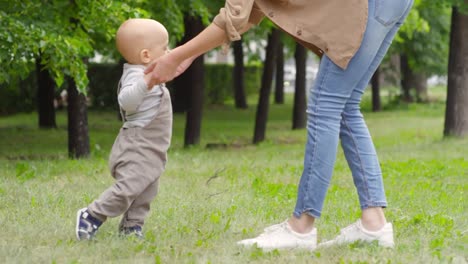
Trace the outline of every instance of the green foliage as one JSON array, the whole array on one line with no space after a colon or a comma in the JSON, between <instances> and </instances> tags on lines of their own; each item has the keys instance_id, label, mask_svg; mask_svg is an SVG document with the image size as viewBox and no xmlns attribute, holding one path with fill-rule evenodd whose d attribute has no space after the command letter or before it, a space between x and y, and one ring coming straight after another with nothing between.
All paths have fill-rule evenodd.
<instances>
[{"instance_id":1,"label":"green foliage","mask_svg":"<svg viewBox=\"0 0 468 264\"><path fill-rule=\"evenodd\" d=\"M33 62L34 56L38 53L40 42L37 41L44 33L41 29L25 21L23 22L18 18L22 15L19 13L8 13L1 9L0 14L0 28L9 30L0 30L0 58L2 62L2 66L0 69L0 83L8 82L11 81L14 76L26 77L34 66Z\"/></svg>"},{"instance_id":2,"label":"green foliage","mask_svg":"<svg viewBox=\"0 0 468 264\"><path fill-rule=\"evenodd\" d=\"M233 98L233 65L223 64L205 64L205 102L209 104L223 104L227 100ZM261 82L261 66L255 65L246 65L244 70L245 92L247 96L257 93Z\"/></svg>"},{"instance_id":3,"label":"green foliage","mask_svg":"<svg viewBox=\"0 0 468 264\"><path fill-rule=\"evenodd\" d=\"M416 72L424 73L428 75L446 75L447 71L451 14L452 7L456 7L462 12L468 12L468 3L464 0L446 0L442 1L422 0L416 0L412 9L407 19L401 28L396 38L396 42L390 53L404 53L407 55L411 69Z\"/></svg>"},{"instance_id":4,"label":"green foliage","mask_svg":"<svg viewBox=\"0 0 468 264\"><path fill-rule=\"evenodd\" d=\"M44 68L48 69L59 87L63 84L65 76L69 76L74 79L80 92L84 92L88 82L86 74L87 70L85 59L93 56L96 51L107 54L109 49L114 49L110 43L119 24L128 16L141 14L140 9L134 9L122 1L105 0L101 1L83 0L70 1L50 0L37 1L27 0L23 1L11 1L0 14L0 23L2 27L10 30L0 33L0 45L1 51L0 56L6 67L0 68L0 83L7 82L16 76L26 77L34 67L34 61L39 59Z\"/></svg>"},{"instance_id":5,"label":"green foliage","mask_svg":"<svg viewBox=\"0 0 468 264\"><path fill-rule=\"evenodd\" d=\"M429 76L434 74L439 75L445 75L447 71L450 25L451 7L445 3L436 1L421 0L415 2L413 9L404 25L399 33L396 46L399 52L407 55L410 67L413 71L425 73Z\"/></svg>"},{"instance_id":6,"label":"green foliage","mask_svg":"<svg viewBox=\"0 0 468 264\"><path fill-rule=\"evenodd\" d=\"M185 31L184 24L184 14L201 17L202 21L205 25L208 25L213 17L217 14L217 10L224 4L224 1L196 0L160 0L156 1L144 1L141 6L147 10L149 10L152 17L164 24L168 31L171 39L172 46L183 37Z\"/></svg>"},{"instance_id":7,"label":"green foliage","mask_svg":"<svg viewBox=\"0 0 468 264\"><path fill-rule=\"evenodd\" d=\"M419 9L423 1L429 1L427 0L415 0L413 6L404 23L401 27L395 39L396 43L401 43L412 39L414 32L429 32L430 28L427 21L422 18L420 14ZM406 37L405 39L400 35L405 35Z\"/></svg>"},{"instance_id":8,"label":"green foliage","mask_svg":"<svg viewBox=\"0 0 468 264\"><path fill-rule=\"evenodd\" d=\"M25 79L21 81L19 77L12 79L7 83L0 84L0 116L12 114L20 112L30 112L36 109L36 75L32 74Z\"/></svg>"},{"instance_id":9,"label":"green foliage","mask_svg":"<svg viewBox=\"0 0 468 264\"><path fill-rule=\"evenodd\" d=\"M171 35L172 44L183 36L183 14L187 14L200 16L205 24L209 23L216 10L224 3L220 1L198 0L160 0L156 1L140 0L134 1L122 0L118 1L108 0L95 1L91 0L44 0L40 1L30 0L24 1L13 1L3 4L0 13L0 27L9 29L0 32L0 57L5 66L0 69L0 83L10 82L17 77L24 78L34 69L36 60L40 60L41 65L50 71L58 87L62 85L66 76L72 77L75 81L79 90L84 93L88 84L86 61L97 53L109 58L118 58L113 39L118 27L125 19L139 17L154 18L161 21L167 28Z\"/></svg>"},{"instance_id":10,"label":"green foliage","mask_svg":"<svg viewBox=\"0 0 468 264\"><path fill-rule=\"evenodd\" d=\"M441 2L446 2L451 5L458 8L462 13L468 14L468 2L465 0L446 0Z\"/></svg>"},{"instance_id":11,"label":"green foliage","mask_svg":"<svg viewBox=\"0 0 468 264\"><path fill-rule=\"evenodd\" d=\"M150 10L152 18L157 20L165 26L168 31L172 43L181 38L182 38L184 31L183 14L179 6L175 0L161 0L157 1L144 1L141 6L145 9Z\"/></svg>"},{"instance_id":12,"label":"green foliage","mask_svg":"<svg viewBox=\"0 0 468 264\"><path fill-rule=\"evenodd\" d=\"M233 85L232 80L233 69L232 65L224 64L205 64L205 77L205 102L209 104L223 104L225 100L228 96L232 94Z\"/></svg>"},{"instance_id":13,"label":"green foliage","mask_svg":"<svg viewBox=\"0 0 468 264\"><path fill-rule=\"evenodd\" d=\"M91 108L96 109L113 109L117 111L118 107L117 96L117 91L118 83L120 79L122 72L122 68L117 64L97 64L93 63L89 65L88 76L90 81L89 86L89 94L91 101Z\"/></svg>"}]
</instances>

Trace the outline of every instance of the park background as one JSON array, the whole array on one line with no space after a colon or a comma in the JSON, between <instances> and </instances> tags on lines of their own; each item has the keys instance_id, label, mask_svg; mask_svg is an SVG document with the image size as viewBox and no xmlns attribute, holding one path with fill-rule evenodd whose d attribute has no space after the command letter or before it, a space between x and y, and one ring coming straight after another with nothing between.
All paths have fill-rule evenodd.
<instances>
[{"instance_id":1,"label":"park background","mask_svg":"<svg viewBox=\"0 0 468 264\"><path fill-rule=\"evenodd\" d=\"M256 249L243 249L236 246L235 241L259 234L264 227L284 220L289 216L295 203L297 184L301 175L305 140L307 90L313 82L319 60L266 20L232 45L228 57L215 50L197 60L183 76L169 84L174 108L174 131L167 169L161 180L161 186L144 230L146 240L140 241L118 237L117 219L111 219L99 231L96 242L77 242L74 235L75 212L98 196L112 181L107 166L108 153L121 125L116 102L116 88L124 61L116 54L113 37L120 23L130 17L150 17L161 21L169 30L173 47L187 41L208 24L225 1L212 0L112 1L108 0L0 1L0 24L4 30L0 34L0 193L0 262L7 263L385 263L468 263L468 257L468 138L468 1L450 0L438 1L418 0L381 66L374 76L361 106L379 154L389 205L386 216L394 224L397 244L394 250L358 243L313 251L275 251L266 253ZM359 216L359 207L349 169L340 149L322 218L318 223L319 241L330 239Z\"/></svg>"}]
</instances>

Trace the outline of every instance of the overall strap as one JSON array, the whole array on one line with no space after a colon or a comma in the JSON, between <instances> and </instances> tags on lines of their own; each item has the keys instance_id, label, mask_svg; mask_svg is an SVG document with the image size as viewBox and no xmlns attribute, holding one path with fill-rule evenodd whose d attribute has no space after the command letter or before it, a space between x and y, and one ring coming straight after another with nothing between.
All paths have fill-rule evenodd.
<instances>
[{"instance_id":1,"label":"overall strap","mask_svg":"<svg viewBox=\"0 0 468 264\"><path fill-rule=\"evenodd\" d=\"M123 122L126 122L127 121L125 117L125 111L120 107L120 103L119 106L119 111ZM122 78L119 80L117 92L117 97L118 97L121 90L122 82Z\"/></svg>"}]
</instances>

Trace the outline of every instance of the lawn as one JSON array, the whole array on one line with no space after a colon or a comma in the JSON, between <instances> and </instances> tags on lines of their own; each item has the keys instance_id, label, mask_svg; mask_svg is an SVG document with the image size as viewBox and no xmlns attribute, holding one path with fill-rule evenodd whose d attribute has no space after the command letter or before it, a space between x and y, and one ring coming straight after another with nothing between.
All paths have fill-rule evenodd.
<instances>
[{"instance_id":1,"label":"lawn","mask_svg":"<svg viewBox=\"0 0 468 264\"><path fill-rule=\"evenodd\" d=\"M438 101L428 105L417 104L395 108L381 113L364 113L375 142L382 167L389 206L386 210L387 219L394 223L396 244L395 249L383 249L374 244L367 245L359 243L313 251L274 251L265 253L260 250L239 248L235 241L258 235L266 226L283 221L291 214L295 204L297 184L301 173L306 130L290 130L292 112L291 97L286 105L271 105L266 142L259 145L251 145L255 113L253 104L247 111L236 110L230 105L205 108L200 146L183 149L183 129L185 122L184 115L175 115L173 144L170 150L167 170L161 179L160 190L144 228L145 240L139 241L119 237L117 231L118 219L111 219L102 226L95 241L76 241L74 231L76 210L87 205L113 182L107 167L107 157L120 125L115 112L89 112L89 123L92 154L89 159L69 160L67 154L66 113L60 111L57 116L59 129L53 130L38 130L36 114L20 114L0 119L0 263L468 263L468 139L442 139L445 104ZM331 239L343 227L355 221L359 216L359 206L349 169L340 149L321 220L317 221L320 241ZM224 143L226 148L205 148L208 143Z\"/></svg>"}]
</instances>

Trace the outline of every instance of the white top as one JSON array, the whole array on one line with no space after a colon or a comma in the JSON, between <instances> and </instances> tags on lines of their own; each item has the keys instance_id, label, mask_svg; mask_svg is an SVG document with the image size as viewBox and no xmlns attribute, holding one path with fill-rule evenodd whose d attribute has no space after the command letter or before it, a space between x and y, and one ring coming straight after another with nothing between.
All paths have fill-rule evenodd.
<instances>
[{"instance_id":1,"label":"white top","mask_svg":"<svg viewBox=\"0 0 468 264\"><path fill-rule=\"evenodd\" d=\"M161 85L154 85L151 90L148 90L146 82L144 80L144 74L145 66L141 65L135 65L126 63L123 67L123 73L119 84L118 97L119 106L125 113L124 118L125 122L123 127L142 127L149 123L157 114L161 100L161 98L163 91Z\"/></svg>"}]
</instances>

